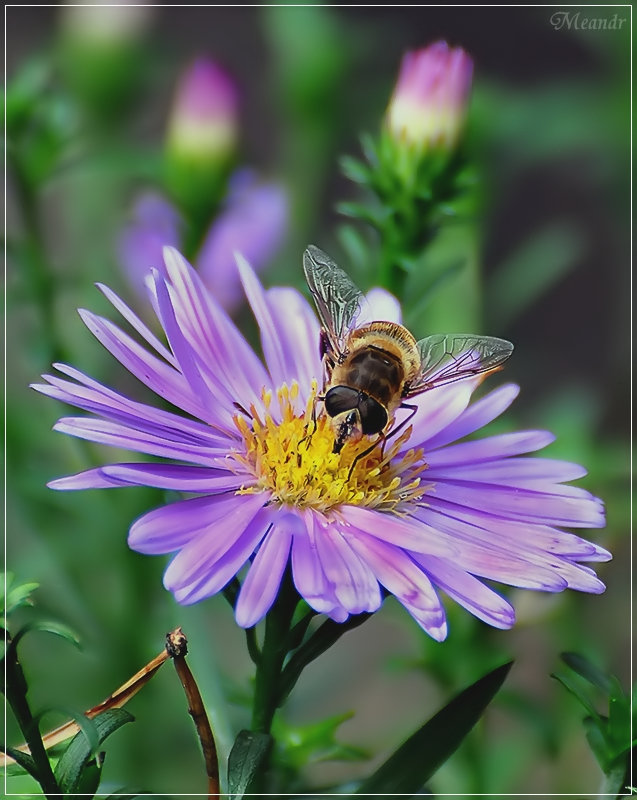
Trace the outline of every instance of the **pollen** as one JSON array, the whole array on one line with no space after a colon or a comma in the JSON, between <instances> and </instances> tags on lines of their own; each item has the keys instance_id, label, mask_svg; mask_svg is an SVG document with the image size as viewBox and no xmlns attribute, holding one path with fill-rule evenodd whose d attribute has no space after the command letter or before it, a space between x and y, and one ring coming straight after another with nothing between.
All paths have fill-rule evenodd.
<instances>
[{"instance_id":1,"label":"pollen","mask_svg":"<svg viewBox=\"0 0 637 800\"><path fill-rule=\"evenodd\" d=\"M397 455L411 433L410 427L397 437L374 445L374 439L367 437L356 443L347 442L340 453L333 453L334 434L317 398L317 387L315 383L303 413L297 411L298 385L294 382L290 387L284 385L275 393L279 414L272 414L273 398L271 393L263 392L264 412L259 413L252 405L249 417L242 413L235 417L235 424L243 439L244 448L231 455L246 470L254 476L254 482L239 489L238 494L249 494L267 491L272 495L272 502L299 508L311 508L325 513L340 505L357 505L400 514L406 506L420 500L427 488L421 483L421 473L427 468L421 450L412 449Z\"/></svg>"}]
</instances>

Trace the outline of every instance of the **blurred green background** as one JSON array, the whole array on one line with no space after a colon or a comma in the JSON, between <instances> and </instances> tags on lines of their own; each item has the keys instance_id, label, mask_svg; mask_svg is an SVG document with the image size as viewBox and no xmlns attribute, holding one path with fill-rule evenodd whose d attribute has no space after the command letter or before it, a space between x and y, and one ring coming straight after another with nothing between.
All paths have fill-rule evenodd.
<instances>
[{"instance_id":1,"label":"blurred green background","mask_svg":"<svg viewBox=\"0 0 637 800\"><path fill-rule=\"evenodd\" d=\"M241 104L240 161L283 183L290 197L289 231L278 257L262 275L266 285L290 283L301 288L301 251L309 241L325 249L346 268L353 258L352 235L334 206L357 195L338 167L341 154L360 155L359 133L378 130L404 52L441 38L468 51L476 63L467 141L478 160L481 206L478 218L447 227L429 252L430 272L421 277L430 290L436 269L473 257L483 275L477 305L460 303L453 270L423 300L415 277L405 319L416 334L473 327L514 341L517 349L502 379L520 382L522 391L504 426L551 428L559 437L545 454L584 463L590 474L580 483L607 503L608 528L589 535L615 554L598 572L608 588L604 596L511 592L519 623L509 632L495 631L449 605L450 635L445 644L434 644L392 600L306 671L283 715L294 726L346 711L355 712L339 731L340 740L365 747L371 759L360 763L313 765L316 785L365 774L456 691L508 657L517 659L510 677L485 719L430 784L434 792L455 794L572 793L585 797L596 794L602 775L586 743L579 705L550 677L563 651L579 651L627 685L630 679L629 388L630 329L629 28L597 30L555 28L552 7L431 7L394 9L377 7L113 8L115 57L69 24L67 8L7 7L9 174L7 205L7 567L20 581L37 581L36 607L18 612L11 624L51 616L74 627L84 642L81 653L45 634L28 636L20 647L34 709L55 707L44 727L58 725L68 709L83 710L98 703L161 649L165 632L181 624L191 640L190 662L209 707L220 750L225 753L238 729L247 725L251 669L241 632L221 596L191 608L179 608L160 583L165 559L144 557L126 549L126 533L133 518L163 501L160 493L142 489L57 493L45 488L46 481L120 456L51 432L51 426L66 410L26 388L60 356L104 382L143 399L143 392L88 334L74 310L82 306L109 313L93 282L108 284L135 303L118 264L116 242L137 192L157 182L167 118L178 77L193 57L204 54L220 62L238 83ZM109 740L105 785L143 788L169 797L205 790L201 756L180 688L169 664L129 705L138 720ZM579 8L586 18L630 18L628 6ZM364 265L352 266L356 279L366 288ZM9 790L28 792L27 784L13 778ZM20 738L9 718L9 742ZM252 330L241 310L237 318Z\"/></svg>"}]
</instances>

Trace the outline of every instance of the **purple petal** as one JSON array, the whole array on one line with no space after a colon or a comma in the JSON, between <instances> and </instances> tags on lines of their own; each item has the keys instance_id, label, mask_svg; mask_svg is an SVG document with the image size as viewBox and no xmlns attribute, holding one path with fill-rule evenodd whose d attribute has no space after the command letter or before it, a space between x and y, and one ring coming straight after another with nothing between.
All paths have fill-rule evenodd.
<instances>
[{"instance_id":1,"label":"purple petal","mask_svg":"<svg viewBox=\"0 0 637 800\"><path fill-rule=\"evenodd\" d=\"M437 531L422 525L419 521L406 516L402 517L358 506L346 505L339 508L339 513L345 524L340 526L342 532L347 541L351 542L359 533L366 534L392 545L419 552L423 552L453 558L458 554L452 543L439 536ZM352 530L347 530L350 525Z\"/></svg>"},{"instance_id":2,"label":"purple petal","mask_svg":"<svg viewBox=\"0 0 637 800\"><path fill-rule=\"evenodd\" d=\"M260 547L241 587L235 610L236 621L242 627L247 628L257 624L265 616L275 599L289 558L293 534L297 529L299 521L297 515L280 513Z\"/></svg>"},{"instance_id":3,"label":"purple petal","mask_svg":"<svg viewBox=\"0 0 637 800\"><path fill-rule=\"evenodd\" d=\"M105 420L95 419L88 417L67 417L59 419L52 429L56 431L90 441L156 456L168 458L174 458L205 466L224 467L228 448L207 448L185 444L177 444L135 428L122 425Z\"/></svg>"},{"instance_id":4,"label":"purple petal","mask_svg":"<svg viewBox=\"0 0 637 800\"><path fill-rule=\"evenodd\" d=\"M366 301L364 309L357 319L358 326L377 321L387 321L401 324L402 320L402 315L400 303L397 298L382 288L372 288L365 296Z\"/></svg>"},{"instance_id":5,"label":"purple petal","mask_svg":"<svg viewBox=\"0 0 637 800\"><path fill-rule=\"evenodd\" d=\"M495 627L505 629L512 627L515 622L515 611L506 599L483 584L480 580L442 559L413 554L413 558L425 568L437 586L444 591L455 601L471 612L474 616Z\"/></svg>"},{"instance_id":6,"label":"purple petal","mask_svg":"<svg viewBox=\"0 0 637 800\"><path fill-rule=\"evenodd\" d=\"M131 485L108 476L103 473L101 467L90 469L78 473L49 481L47 485L49 488L63 491L72 490L120 488Z\"/></svg>"},{"instance_id":7,"label":"purple petal","mask_svg":"<svg viewBox=\"0 0 637 800\"><path fill-rule=\"evenodd\" d=\"M473 441L449 446L433 452L427 451L425 458L430 468L438 468L453 465L462 465L499 459L529 453L543 448L555 440L555 436L547 431L519 431L519 432L496 435Z\"/></svg>"},{"instance_id":8,"label":"purple petal","mask_svg":"<svg viewBox=\"0 0 637 800\"><path fill-rule=\"evenodd\" d=\"M496 389L466 408L449 426L430 438L427 444L428 451L458 440L480 429L502 414L511 404L519 392L519 386L512 384L507 384Z\"/></svg>"},{"instance_id":9,"label":"purple petal","mask_svg":"<svg viewBox=\"0 0 637 800\"><path fill-rule=\"evenodd\" d=\"M520 520L569 527L604 527L605 520L601 501L585 491L576 487L555 485L553 492L541 491L489 484L478 485L465 482L447 483L441 481L435 484L435 497L446 501L472 508L483 508L493 514Z\"/></svg>"},{"instance_id":10,"label":"purple petal","mask_svg":"<svg viewBox=\"0 0 637 800\"><path fill-rule=\"evenodd\" d=\"M334 594L338 601L349 613L356 614L367 611L376 611L382 602L382 598L377 580L372 572L351 549L335 523L319 530L316 540L317 550L326 578L332 585Z\"/></svg>"},{"instance_id":11,"label":"purple petal","mask_svg":"<svg viewBox=\"0 0 637 800\"><path fill-rule=\"evenodd\" d=\"M401 548L390 545L360 532L358 535L349 539L350 545L370 568L380 583L401 602L422 610L436 612L440 607L440 601L429 579L407 554Z\"/></svg>"},{"instance_id":12,"label":"purple petal","mask_svg":"<svg viewBox=\"0 0 637 800\"><path fill-rule=\"evenodd\" d=\"M288 382L295 378L299 385L301 398L307 398L311 392L312 381L316 379L320 390L323 373L323 369L319 351L320 327L316 317L309 304L301 294L294 289L288 288L276 288L266 291L266 302L277 328L284 362L288 371Z\"/></svg>"},{"instance_id":13,"label":"purple petal","mask_svg":"<svg viewBox=\"0 0 637 800\"><path fill-rule=\"evenodd\" d=\"M32 385L36 390L54 397L64 402L111 420L134 426L164 438L169 441L195 445L199 443L202 447L221 446L227 448L229 444L228 435L224 432L220 433L208 425L156 407L134 401L100 384L77 370L62 364L55 364L56 369L78 381L80 385L49 375L43 376L55 389L45 385ZM236 440L237 433L233 432L230 442Z\"/></svg>"},{"instance_id":14,"label":"purple petal","mask_svg":"<svg viewBox=\"0 0 637 800\"><path fill-rule=\"evenodd\" d=\"M202 520L197 517L191 519L190 526L198 526L198 534L185 545L170 563L164 575L164 584L167 589L174 590L183 588L201 580L207 580L221 556L225 555L240 538L246 529L268 500L266 493L240 496L232 495L226 500L218 500L215 508L206 508L206 524L202 526ZM165 529L166 523L161 521L161 531Z\"/></svg>"},{"instance_id":15,"label":"purple petal","mask_svg":"<svg viewBox=\"0 0 637 800\"><path fill-rule=\"evenodd\" d=\"M438 608L431 610L424 610L416 607L406 602L400 601L401 603L423 630L436 641L441 642L446 639L448 631L446 615L443 607L441 603Z\"/></svg>"},{"instance_id":16,"label":"purple petal","mask_svg":"<svg viewBox=\"0 0 637 800\"><path fill-rule=\"evenodd\" d=\"M477 528L477 536L499 548L518 553L528 548L578 560L608 560L610 554L602 548L595 544L570 533L545 525L495 516L484 509L466 508L431 497L427 508L420 509L416 514L418 518L435 527L440 527L440 516L444 520L457 520L460 525L465 524Z\"/></svg>"},{"instance_id":17,"label":"purple petal","mask_svg":"<svg viewBox=\"0 0 637 800\"><path fill-rule=\"evenodd\" d=\"M348 618L348 612L340 606L334 594L332 587L324 573L318 554L315 533L315 523L322 515L310 511L305 513L303 519L304 529L295 532L292 543L292 567L294 583L299 593L313 609L320 613L324 613L338 620L343 621Z\"/></svg>"},{"instance_id":18,"label":"purple petal","mask_svg":"<svg viewBox=\"0 0 637 800\"><path fill-rule=\"evenodd\" d=\"M145 486L189 492L216 492L235 489L248 482L248 476L239 476L223 470L179 465L139 463L119 463L88 470L49 482L48 487L60 490L74 490L90 488L114 488L132 486Z\"/></svg>"},{"instance_id":19,"label":"purple petal","mask_svg":"<svg viewBox=\"0 0 637 800\"><path fill-rule=\"evenodd\" d=\"M173 592L177 602L187 605L195 603L220 591L238 572L259 545L274 521L279 509L264 506L255 516L237 538L231 540L231 545L215 559L211 558L206 554L205 570L196 571L197 577L189 582L184 582L184 575L172 574L169 580L169 574L173 561L164 576L164 586Z\"/></svg>"},{"instance_id":20,"label":"purple petal","mask_svg":"<svg viewBox=\"0 0 637 800\"><path fill-rule=\"evenodd\" d=\"M96 286L123 317L151 346L156 352L172 366L176 368L176 361L171 353L126 303L108 287L98 282ZM163 267L163 258L159 262Z\"/></svg>"},{"instance_id":21,"label":"purple petal","mask_svg":"<svg viewBox=\"0 0 637 800\"><path fill-rule=\"evenodd\" d=\"M209 374L219 383L225 385L229 396L247 408L252 404L261 407L261 388L272 389L271 381L254 352L227 315L214 300L188 262L174 248L165 248L164 255L166 267L172 286L174 307L177 321L187 340L198 355L201 363L207 365Z\"/></svg>"},{"instance_id":22,"label":"purple petal","mask_svg":"<svg viewBox=\"0 0 637 800\"><path fill-rule=\"evenodd\" d=\"M266 364L275 386L290 382L296 376L293 363L288 363L281 343L277 323L272 314L266 300L265 293L253 270L242 255L237 254L237 265L246 296L253 312L259 328L262 347Z\"/></svg>"},{"instance_id":23,"label":"purple petal","mask_svg":"<svg viewBox=\"0 0 637 800\"><path fill-rule=\"evenodd\" d=\"M174 405L203 420L217 422L217 416L211 417L206 407L193 392L184 377L169 365L149 353L130 337L108 320L99 317L85 310L80 310L80 315L87 326L104 347L137 378L161 397L165 398Z\"/></svg>"},{"instance_id":24,"label":"purple petal","mask_svg":"<svg viewBox=\"0 0 637 800\"><path fill-rule=\"evenodd\" d=\"M102 472L105 476L126 484L146 486L184 492L216 493L229 490L237 490L244 484L248 484L250 476L246 474L237 475L226 470L172 464L124 463L107 465L102 468Z\"/></svg>"},{"instance_id":25,"label":"purple petal","mask_svg":"<svg viewBox=\"0 0 637 800\"><path fill-rule=\"evenodd\" d=\"M249 520L253 518L267 500L267 495L252 495L238 496L232 493L193 498L165 505L147 513L134 522L129 531L128 544L135 551L153 555L173 552L183 547L186 552L172 572L185 560L192 569L196 568L196 556L192 557L192 551L203 551L203 555L214 555L225 551L240 534ZM189 550L184 547L189 544L193 546ZM221 531L216 526L223 526Z\"/></svg>"},{"instance_id":26,"label":"purple petal","mask_svg":"<svg viewBox=\"0 0 637 800\"><path fill-rule=\"evenodd\" d=\"M559 555L539 549L533 540L521 538L517 541L500 535L495 525L490 529L487 521L484 528L474 523L462 520L439 511L433 503L430 507L421 509L418 516L424 523L438 529L440 534L452 538L458 547L459 554L453 563L470 573L514 586L552 591L561 591L573 582L581 582L584 578L583 569ZM589 579L592 573L587 572L584 580L592 586L586 591L596 591Z\"/></svg>"},{"instance_id":27,"label":"purple petal","mask_svg":"<svg viewBox=\"0 0 637 800\"><path fill-rule=\"evenodd\" d=\"M503 485L523 487L538 483L548 488L550 484L571 481L582 477L588 473L583 467L573 463L554 459L514 457L468 465L464 464L429 469L426 474L427 481L449 480L454 481L471 481L481 483L496 483Z\"/></svg>"},{"instance_id":28,"label":"purple petal","mask_svg":"<svg viewBox=\"0 0 637 800\"><path fill-rule=\"evenodd\" d=\"M403 446L403 450L423 445L429 450L428 440L447 427L466 409L476 384L474 379L468 379L458 383L440 387L414 398L410 398L408 403L418 405L418 410L413 417L410 423L414 430L407 443Z\"/></svg>"},{"instance_id":29,"label":"purple petal","mask_svg":"<svg viewBox=\"0 0 637 800\"><path fill-rule=\"evenodd\" d=\"M217 391L211 390L204 380L199 370L195 354L185 338L177 321L166 284L157 271L153 271L153 277L158 305L159 319L173 353L178 363L179 370L185 378L192 392L207 406L217 407L221 387L215 380L213 386ZM207 414L203 419L209 419Z\"/></svg>"}]
</instances>

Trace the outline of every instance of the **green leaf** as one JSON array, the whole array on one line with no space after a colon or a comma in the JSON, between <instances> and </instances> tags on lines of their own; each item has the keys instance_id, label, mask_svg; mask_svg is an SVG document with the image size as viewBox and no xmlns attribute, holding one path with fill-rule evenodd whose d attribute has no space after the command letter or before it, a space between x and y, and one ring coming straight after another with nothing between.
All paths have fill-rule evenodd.
<instances>
[{"instance_id":1,"label":"green leaf","mask_svg":"<svg viewBox=\"0 0 637 800\"><path fill-rule=\"evenodd\" d=\"M20 640L28 633L34 631L51 633L65 639L73 644L79 649L82 645L79 636L69 627L56 621L50 620L43 620L30 622L21 628L13 638L7 652L16 648Z\"/></svg>"},{"instance_id":2,"label":"green leaf","mask_svg":"<svg viewBox=\"0 0 637 800\"><path fill-rule=\"evenodd\" d=\"M38 583L32 582L14 585L15 578L11 572L0 572L0 601L2 616L8 615L17 608L23 606L33 606L33 601L30 595L39 587Z\"/></svg>"},{"instance_id":3,"label":"green leaf","mask_svg":"<svg viewBox=\"0 0 637 800\"><path fill-rule=\"evenodd\" d=\"M451 755L480 718L506 678L513 662L509 662L492 671L463 691L416 732L370 777L358 787L356 794L384 793L389 794L411 794L421 791L424 784Z\"/></svg>"},{"instance_id":4,"label":"green leaf","mask_svg":"<svg viewBox=\"0 0 637 800\"><path fill-rule=\"evenodd\" d=\"M277 751L282 750L281 760L287 767L292 766L298 770L309 764L321 761L357 761L369 758L369 754L360 748L338 742L336 738L337 729L353 716L353 712L348 712L306 725L289 725L280 718L275 718L273 729L273 734L277 744Z\"/></svg>"},{"instance_id":5,"label":"green leaf","mask_svg":"<svg viewBox=\"0 0 637 800\"><path fill-rule=\"evenodd\" d=\"M67 794L76 793L83 779L83 773L93 754L96 744L90 742L83 730L73 738L59 761L55 771L55 778L63 793ZM123 725L135 719L127 710L115 708L107 711L94 718L93 722L97 735L97 746L103 742L106 738Z\"/></svg>"},{"instance_id":6,"label":"green leaf","mask_svg":"<svg viewBox=\"0 0 637 800\"><path fill-rule=\"evenodd\" d=\"M611 679L591 662L583 656L579 654L571 652L566 652L561 654L561 660L575 672L590 683L598 688L606 694L610 694L612 684Z\"/></svg>"},{"instance_id":7,"label":"green leaf","mask_svg":"<svg viewBox=\"0 0 637 800\"><path fill-rule=\"evenodd\" d=\"M248 789L251 782L256 775L261 764L272 744L272 737L267 734L242 729L238 734L228 758L228 784L229 792L235 800L240 800Z\"/></svg>"},{"instance_id":8,"label":"green leaf","mask_svg":"<svg viewBox=\"0 0 637 800\"><path fill-rule=\"evenodd\" d=\"M602 726L602 721L599 715L587 696L583 692L580 688L573 683L568 677L559 673L554 673L552 676L562 684L582 705L597 725Z\"/></svg>"},{"instance_id":9,"label":"green leaf","mask_svg":"<svg viewBox=\"0 0 637 800\"><path fill-rule=\"evenodd\" d=\"M17 766L29 773L32 777L38 780L38 772L36 764L31 755L13 747L0 746L0 750L12 758L13 758ZM7 767L7 774L9 774L10 767ZM15 765L10 766L15 767Z\"/></svg>"}]
</instances>

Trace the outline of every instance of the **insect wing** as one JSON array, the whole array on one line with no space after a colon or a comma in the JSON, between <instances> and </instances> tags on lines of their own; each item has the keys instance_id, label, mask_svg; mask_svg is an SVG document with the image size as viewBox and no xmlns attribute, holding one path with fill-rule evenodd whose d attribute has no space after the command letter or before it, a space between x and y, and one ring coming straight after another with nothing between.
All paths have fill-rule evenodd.
<instances>
[{"instance_id":1,"label":"insect wing","mask_svg":"<svg viewBox=\"0 0 637 800\"><path fill-rule=\"evenodd\" d=\"M347 335L354 326L361 309L363 295L350 279L348 275L333 262L325 253L311 244L304 252L303 261L304 270L308 286L312 295L330 347L335 354L343 354L346 348Z\"/></svg>"},{"instance_id":2,"label":"insect wing","mask_svg":"<svg viewBox=\"0 0 637 800\"><path fill-rule=\"evenodd\" d=\"M417 343L421 364L418 375L410 383L405 392L406 397L415 395L433 388L496 369L508 359L514 348L509 341L493 337L486 337L469 334L457 334L451 335L442 334L426 337Z\"/></svg>"}]
</instances>

